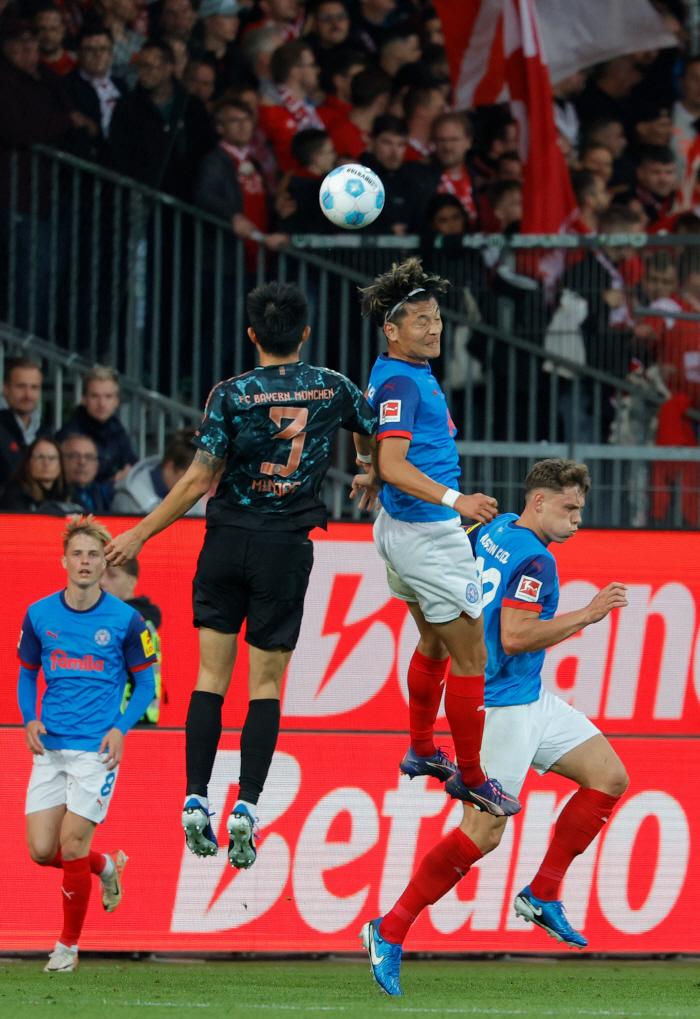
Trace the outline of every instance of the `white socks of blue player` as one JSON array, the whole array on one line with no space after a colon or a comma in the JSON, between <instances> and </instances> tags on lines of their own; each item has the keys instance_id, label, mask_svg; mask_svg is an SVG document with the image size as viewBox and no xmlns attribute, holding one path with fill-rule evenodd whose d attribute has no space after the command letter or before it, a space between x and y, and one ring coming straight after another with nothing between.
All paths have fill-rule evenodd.
<instances>
[{"instance_id":1,"label":"white socks of blue player","mask_svg":"<svg viewBox=\"0 0 700 1019\"><path fill-rule=\"evenodd\" d=\"M185 798L184 806L192 805L192 801L196 801L208 814L209 810L209 802L208 797L195 794L188 794Z\"/></svg>"},{"instance_id":2,"label":"white socks of blue player","mask_svg":"<svg viewBox=\"0 0 700 1019\"><path fill-rule=\"evenodd\" d=\"M107 883L115 873L116 867L115 863L111 856L104 854L105 864L104 868L99 875L99 879L104 883Z\"/></svg>"},{"instance_id":3,"label":"white socks of blue player","mask_svg":"<svg viewBox=\"0 0 700 1019\"><path fill-rule=\"evenodd\" d=\"M232 811L237 811L241 807L245 808L249 814L252 819L256 818L257 809L257 805L248 802L240 799L238 799Z\"/></svg>"}]
</instances>

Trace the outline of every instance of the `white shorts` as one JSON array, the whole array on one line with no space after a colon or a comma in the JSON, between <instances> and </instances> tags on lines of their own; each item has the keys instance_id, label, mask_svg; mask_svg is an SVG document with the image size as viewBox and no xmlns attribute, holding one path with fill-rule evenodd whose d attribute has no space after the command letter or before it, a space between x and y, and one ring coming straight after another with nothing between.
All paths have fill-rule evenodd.
<instances>
[{"instance_id":1,"label":"white shorts","mask_svg":"<svg viewBox=\"0 0 700 1019\"><path fill-rule=\"evenodd\" d=\"M527 704L487 707L481 751L481 762L488 775L498 780L506 791L517 796L521 790L529 768L533 767L539 774L544 774L565 754L601 732L584 714L542 687L538 700Z\"/></svg>"},{"instance_id":2,"label":"white shorts","mask_svg":"<svg viewBox=\"0 0 700 1019\"><path fill-rule=\"evenodd\" d=\"M97 823L104 821L116 780L118 767L108 772L103 759L104 755L95 752L70 749L54 750L46 749L43 755L36 755L27 791L25 813L27 814L65 804L71 812Z\"/></svg>"},{"instance_id":3,"label":"white shorts","mask_svg":"<svg viewBox=\"0 0 700 1019\"><path fill-rule=\"evenodd\" d=\"M482 611L482 587L470 541L458 517L444 521L408 522L394 519L382 509L375 521L373 531L376 547L386 564L389 588L393 597L405 601L418 603L426 620L431 623L444 623L454 620L464 613L473 618L478 618Z\"/></svg>"}]
</instances>

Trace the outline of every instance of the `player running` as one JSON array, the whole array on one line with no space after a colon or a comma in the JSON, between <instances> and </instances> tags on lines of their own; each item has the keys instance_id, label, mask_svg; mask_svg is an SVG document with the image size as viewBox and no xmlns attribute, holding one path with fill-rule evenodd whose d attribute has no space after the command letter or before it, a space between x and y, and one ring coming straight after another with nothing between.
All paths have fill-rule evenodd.
<instances>
[{"instance_id":1,"label":"player running","mask_svg":"<svg viewBox=\"0 0 700 1019\"><path fill-rule=\"evenodd\" d=\"M116 537L107 550L107 559L116 565L136 556L147 540L184 515L210 487L223 467L217 493L207 504L207 530L194 581L194 625L199 628L200 666L186 721L187 786L182 821L188 847L198 856L215 855L219 847L210 819L208 789L222 726L222 704L231 680L240 628L247 618L246 639L249 646L249 708L242 732L239 795L228 821L229 859L233 867L246 869L255 862L255 814L279 735L281 681L298 639L313 556L310 528L326 526L327 512L319 492L329 466L334 438L341 427L357 432L362 454L369 457L377 419L358 388L341 374L301 362L300 349L309 334L307 300L297 285L272 283L255 289L248 297L249 335L258 350L260 367L216 386L210 395L202 423L193 440L198 449L191 467L158 507L132 529Z\"/></svg>"},{"instance_id":2,"label":"player running","mask_svg":"<svg viewBox=\"0 0 700 1019\"><path fill-rule=\"evenodd\" d=\"M460 522L460 515L488 524L497 515L497 500L481 494L466 496L458 491L460 464L454 437L456 432L441 389L428 362L439 355L442 323L437 297L448 285L448 281L424 273L420 260L412 257L378 278L362 292L362 313L384 329L389 352L378 357L370 376L367 400L378 413L379 473L385 483L379 495L382 509L374 525L375 544L386 565L391 595L406 602L421 635L408 672L410 747L399 767L408 776L431 775L444 782L448 793L498 816L514 814L521 809L518 800L481 769L480 748L484 722L484 674L486 658L482 619L481 585L472 548ZM445 710L456 750L458 767L435 745L433 732L445 685ZM452 662L445 678L449 656Z\"/></svg>"},{"instance_id":3,"label":"player running","mask_svg":"<svg viewBox=\"0 0 700 1019\"><path fill-rule=\"evenodd\" d=\"M26 798L26 831L30 857L40 865L62 869L63 930L45 968L45 972L72 972L77 968L79 940L91 892L91 874L100 876L104 910L114 912L122 898L121 873L128 859L122 851L104 855L90 849L96 825L105 820L123 753L124 736L143 714L154 696L155 682L152 666L156 659L149 632L140 613L99 588L106 565L104 548L112 537L92 516L72 518L63 534L63 565L67 573L67 589L37 601L27 609L18 648L20 663L18 697L26 732L27 747L35 756ZM134 692L123 715L120 710L128 673L134 680ZM46 686L41 702L40 720L37 716L37 674L42 667Z\"/></svg>"},{"instance_id":4,"label":"player running","mask_svg":"<svg viewBox=\"0 0 700 1019\"><path fill-rule=\"evenodd\" d=\"M625 768L610 744L586 716L543 688L540 675L546 649L606 617L611 610L627 606L625 585L611 582L584 608L555 617L559 595L556 561L546 546L564 542L577 533L590 480L585 464L555 459L537 462L525 481L526 506L521 516L505 513L488 525L470 530L484 587L485 631L489 657L486 678L486 721L481 754L484 766L504 775L509 787L519 793L530 766L542 775L550 770L580 785L559 815L547 853L533 881L515 897L515 913L536 924L557 941L581 949L587 945L585 937L570 926L559 896L560 884L575 857L584 852L605 824L629 784ZM401 995L399 975L403 940L422 909L443 897L479 859L499 845L507 820L465 808L463 823L426 854L404 893L386 917L366 923L361 936L370 954L373 975L388 994Z\"/></svg>"}]
</instances>

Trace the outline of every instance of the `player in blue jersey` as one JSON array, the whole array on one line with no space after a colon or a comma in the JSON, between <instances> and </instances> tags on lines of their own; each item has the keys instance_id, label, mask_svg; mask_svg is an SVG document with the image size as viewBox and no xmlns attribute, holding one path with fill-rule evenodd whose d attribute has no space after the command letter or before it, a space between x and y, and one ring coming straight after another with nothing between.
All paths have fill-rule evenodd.
<instances>
[{"instance_id":1,"label":"player in blue jersey","mask_svg":"<svg viewBox=\"0 0 700 1019\"><path fill-rule=\"evenodd\" d=\"M480 749L484 715L484 673L486 657L482 620L481 586L471 545L461 525L460 515L488 524L497 514L496 500L481 494L466 496L459 492L460 463L455 441L456 432L442 391L430 368L430 360L440 355L442 322L437 298L449 283L424 272L420 260L412 258L388 271L363 291L363 313L384 329L389 351L376 360L368 383L368 401L378 414L379 472L384 484L378 496L383 507L374 525L375 544L386 564L391 594L406 602L421 635L408 671L410 747L399 767L409 776L431 775L446 783L448 793L499 816L517 813L520 802L481 768ZM445 686L445 710L456 750L457 766L434 744L433 730ZM448 656L452 664L445 678Z\"/></svg>"},{"instance_id":2,"label":"player in blue jersey","mask_svg":"<svg viewBox=\"0 0 700 1019\"><path fill-rule=\"evenodd\" d=\"M208 789L222 726L222 708L236 658L237 636L245 619L249 655L249 706L241 737L241 760L238 798L227 822L231 866L246 869L255 862L255 816L279 733L281 682L299 635L313 555L309 531L315 526L326 527L327 511L320 490L331 463L333 443L340 427L353 431L363 454L370 457L377 420L358 387L341 374L301 362L300 351L309 334L307 300L296 285L269 283L248 295L249 335L257 347L260 367L216 386L209 397L203 421L193 439L197 449L192 465L161 504L134 528L117 537L106 553L115 566L135 557L145 541L184 515L209 488L222 470L217 492L207 505L207 530L194 581L194 625L199 628L200 667L186 722L187 787L182 819L187 845L197 856L216 855L219 846L210 819ZM371 505L372 493L364 491L363 504Z\"/></svg>"},{"instance_id":3,"label":"player in blue jersey","mask_svg":"<svg viewBox=\"0 0 700 1019\"><path fill-rule=\"evenodd\" d=\"M106 565L104 548L112 537L92 516L72 518L63 535L66 589L32 604L26 612L18 647L20 663L18 694L29 749L35 756L26 798L26 836L30 854L35 863L63 870L62 896L64 928L44 970L48 972L72 972L78 965L78 942L90 898L92 873L100 877L104 910L112 913L122 899L121 874L127 859L122 851L103 855L90 849L96 825L105 819L122 759L125 733L137 722L154 697L155 681L152 666L156 658L149 631L140 613L99 588ZM123 715L120 709L128 674L133 676L134 692ZM37 716L37 675L42 668L46 685Z\"/></svg>"},{"instance_id":4,"label":"player in blue jersey","mask_svg":"<svg viewBox=\"0 0 700 1019\"><path fill-rule=\"evenodd\" d=\"M527 921L536 923L558 942L583 949L588 941L570 925L559 897L561 882L572 861L588 847L604 825L628 784L625 768L608 741L586 716L542 687L540 675L546 650L627 604L624 584L612 583L599 592L587 607L555 617L559 594L556 563L547 545L564 542L577 533L590 481L586 465L564 460L546 460L536 463L525 482L526 505L522 515L504 514L485 527L476 526L470 532L481 573L488 661L486 677L486 720L481 754L484 765L503 775L509 787L519 793L530 766L541 774L551 771L568 778L580 786L560 812L547 853L533 881L515 897L515 912ZM371 955L373 975L389 994L401 994L399 975L403 940L420 911L446 894L483 855L494 850L500 843L506 820L465 808L464 821L425 856L405 892L385 918L366 924L362 934Z\"/></svg>"}]
</instances>

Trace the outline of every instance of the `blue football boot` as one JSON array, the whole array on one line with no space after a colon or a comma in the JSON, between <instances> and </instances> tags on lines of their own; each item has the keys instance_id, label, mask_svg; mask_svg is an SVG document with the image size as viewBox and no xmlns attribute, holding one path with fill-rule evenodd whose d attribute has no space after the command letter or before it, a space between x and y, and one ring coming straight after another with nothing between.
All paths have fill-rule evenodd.
<instances>
[{"instance_id":1,"label":"blue football boot","mask_svg":"<svg viewBox=\"0 0 700 1019\"><path fill-rule=\"evenodd\" d=\"M549 901L536 898L532 894L529 885L515 898L514 906L516 915L541 927L547 934L558 942L582 949L588 945L587 939L581 934L573 929L566 917L563 903L559 900Z\"/></svg>"},{"instance_id":2,"label":"blue football boot","mask_svg":"<svg viewBox=\"0 0 700 1019\"><path fill-rule=\"evenodd\" d=\"M435 754L429 757L420 757L410 746L399 766L402 773L408 775L410 779L422 775L432 776L441 782L445 782L454 775L457 770L457 765L450 760L442 750L442 748L438 748Z\"/></svg>"},{"instance_id":3,"label":"blue football boot","mask_svg":"<svg viewBox=\"0 0 700 1019\"><path fill-rule=\"evenodd\" d=\"M218 852L218 842L210 820L213 815L195 797L186 801L182 812L181 819L186 838L186 843L191 852L200 857L215 856Z\"/></svg>"},{"instance_id":4,"label":"blue football boot","mask_svg":"<svg viewBox=\"0 0 700 1019\"><path fill-rule=\"evenodd\" d=\"M237 803L228 819L227 826L230 839L228 853L229 860L232 866L237 869L249 869L255 862L257 854L255 841L259 836L256 824L257 819L252 817L246 807L241 803Z\"/></svg>"},{"instance_id":5,"label":"blue football boot","mask_svg":"<svg viewBox=\"0 0 700 1019\"><path fill-rule=\"evenodd\" d=\"M384 992L392 996L403 996L400 980L400 968L403 951L402 946L390 943L383 938L379 931L379 926L383 917L367 922L363 927L359 936L369 955L372 974L373 978Z\"/></svg>"},{"instance_id":6,"label":"blue football boot","mask_svg":"<svg viewBox=\"0 0 700 1019\"><path fill-rule=\"evenodd\" d=\"M498 781L487 777L486 781L477 787L473 788L467 787L462 780L460 771L456 770L454 775L446 782L445 790L452 798L472 803L478 808L495 816L510 816L516 814L521 810L522 806L518 799L505 792Z\"/></svg>"}]
</instances>

